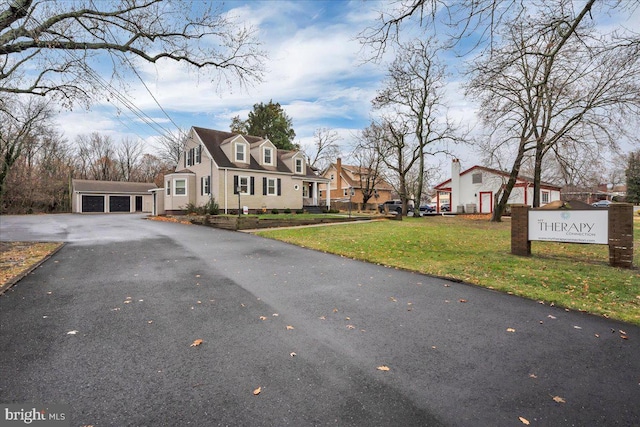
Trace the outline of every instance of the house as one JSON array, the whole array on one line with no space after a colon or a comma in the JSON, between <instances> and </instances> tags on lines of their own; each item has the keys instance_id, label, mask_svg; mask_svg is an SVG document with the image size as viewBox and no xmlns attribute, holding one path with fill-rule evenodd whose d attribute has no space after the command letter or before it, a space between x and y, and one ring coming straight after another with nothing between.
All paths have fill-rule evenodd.
<instances>
[{"instance_id":1,"label":"house","mask_svg":"<svg viewBox=\"0 0 640 427\"><path fill-rule=\"evenodd\" d=\"M330 190L329 199L332 201L347 201L351 200L352 203L363 203L363 189L366 189L366 179L371 179L371 170L367 168L342 164L341 158L337 158L336 163L332 163L323 174L324 177L330 180ZM369 199L367 203L383 203L391 199L393 190L392 186L381 177L377 177L373 186L374 192L373 198ZM321 190L321 198L328 197ZM353 190L353 194L349 195L351 190Z\"/></svg>"},{"instance_id":2,"label":"house","mask_svg":"<svg viewBox=\"0 0 640 427\"><path fill-rule=\"evenodd\" d=\"M307 162L302 152L277 149L272 142L264 138L197 127L192 127L188 134L175 172L164 176L163 203L157 203L154 210L155 214L170 213L183 213L188 204L203 206L213 199L217 202L221 212L228 213L248 210L254 212L264 212L276 209L319 209L320 186L329 184L329 180L317 176Z\"/></svg>"},{"instance_id":3,"label":"house","mask_svg":"<svg viewBox=\"0 0 640 427\"><path fill-rule=\"evenodd\" d=\"M105 181L74 179L72 181L72 212L77 213L82 213L151 212L153 207L153 198L149 191L158 187L152 183L125 182L115 181Z\"/></svg>"},{"instance_id":4,"label":"house","mask_svg":"<svg viewBox=\"0 0 640 427\"><path fill-rule=\"evenodd\" d=\"M509 178L509 173L481 166L474 166L462 172L459 160L455 158L452 162L451 178L435 186L437 197L437 209L440 210L445 198L450 205L452 212L463 213L492 213L496 201ZM534 184L532 179L519 176L508 200L508 204L526 204L532 206ZM560 187L547 183L541 183L540 192L540 203L543 205L560 199Z\"/></svg>"}]
</instances>

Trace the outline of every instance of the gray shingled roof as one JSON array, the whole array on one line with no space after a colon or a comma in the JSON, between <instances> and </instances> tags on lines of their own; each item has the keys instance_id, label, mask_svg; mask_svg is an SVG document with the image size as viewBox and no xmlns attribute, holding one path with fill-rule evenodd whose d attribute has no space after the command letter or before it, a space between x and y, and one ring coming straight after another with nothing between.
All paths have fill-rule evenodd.
<instances>
[{"instance_id":1,"label":"gray shingled roof","mask_svg":"<svg viewBox=\"0 0 640 427\"><path fill-rule=\"evenodd\" d=\"M226 168L247 169L259 171L275 171L283 173L293 174L293 170L289 169L283 159L289 158L298 152L292 151L277 149L277 155L278 161L276 167L262 166L251 155L249 164L232 162L225 154L220 145L240 134L198 127L193 127L194 130L213 157L214 160L220 168ZM247 141L251 145L264 141L264 138L247 135L242 135ZM305 167L306 176L318 179L319 177L313 173L312 167Z\"/></svg>"},{"instance_id":2,"label":"gray shingled roof","mask_svg":"<svg viewBox=\"0 0 640 427\"><path fill-rule=\"evenodd\" d=\"M107 193L143 193L145 194L150 190L158 187L153 183L128 182L114 181L104 181L92 180L72 179L73 190L76 192Z\"/></svg>"}]
</instances>

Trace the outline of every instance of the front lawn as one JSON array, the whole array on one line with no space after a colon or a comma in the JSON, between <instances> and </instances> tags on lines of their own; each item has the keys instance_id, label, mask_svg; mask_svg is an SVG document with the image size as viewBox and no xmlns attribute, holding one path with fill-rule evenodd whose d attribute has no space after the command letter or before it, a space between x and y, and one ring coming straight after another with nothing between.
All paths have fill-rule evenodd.
<instances>
[{"instance_id":1,"label":"front lawn","mask_svg":"<svg viewBox=\"0 0 640 427\"><path fill-rule=\"evenodd\" d=\"M544 242L532 242L532 257L519 257L510 254L510 220L500 223L460 218L436 216L427 218L406 218L402 221L378 221L333 227L260 230L259 235L353 258L466 282L577 310L584 311L640 325L640 218L634 218L634 270L609 267L608 262L608 247L601 245L586 245Z\"/></svg>"}]
</instances>

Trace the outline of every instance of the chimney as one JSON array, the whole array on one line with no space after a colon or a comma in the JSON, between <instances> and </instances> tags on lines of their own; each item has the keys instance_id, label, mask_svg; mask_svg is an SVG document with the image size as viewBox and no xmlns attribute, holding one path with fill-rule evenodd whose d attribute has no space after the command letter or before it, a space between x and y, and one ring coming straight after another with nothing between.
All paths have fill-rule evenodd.
<instances>
[{"instance_id":1,"label":"chimney","mask_svg":"<svg viewBox=\"0 0 640 427\"><path fill-rule=\"evenodd\" d=\"M337 158L336 163L336 180L337 198L341 198L343 197L342 184L342 176L341 178L342 171L342 167L341 158Z\"/></svg>"},{"instance_id":2,"label":"chimney","mask_svg":"<svg viewBox=\"0 0 640 427\"><path fill-rule=\"evenodd\" d=\"M460 195L460 177L461 167L460 163L458 159L452 159L451 176L451 183L450 206L450 212L457 212L457 207L461 204Z\"/></svg>"}]
</instances>

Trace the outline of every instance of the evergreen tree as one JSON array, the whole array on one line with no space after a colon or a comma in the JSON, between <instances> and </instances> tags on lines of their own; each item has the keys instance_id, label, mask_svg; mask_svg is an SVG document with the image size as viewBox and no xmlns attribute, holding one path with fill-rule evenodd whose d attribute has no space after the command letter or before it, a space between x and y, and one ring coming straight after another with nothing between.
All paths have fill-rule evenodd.
<instances>
[{"instance_id":1,"label":"evergreen tree","mask_svg":"<svg viewBox=\"0 0 640 427\"><path fill-rule=\"evenodd\" d=\"M232 132L240 133L245 135L258 136L263 138L267 138L279 149L291 150L298 149L298 145L293 143L295 136L295 132L292 127L292 120L285 112L279 103L274 104L271 99L268 104L261 103L253 105L253 111L249 112L248 119L243 121L237 116L233 118L230 127Z\"/></svg>"},{"instance_id":2,"label":"evergreen tree","mask_svg":"<svg viewBox=\"0 0 640 427\"><path fill-rule=\"evenodd\" d=\"M627 197L626 198L627 202L636 204L640 203L640 150L629 154L628 166L626 170Z\"/></svg>"}]
</instances>

